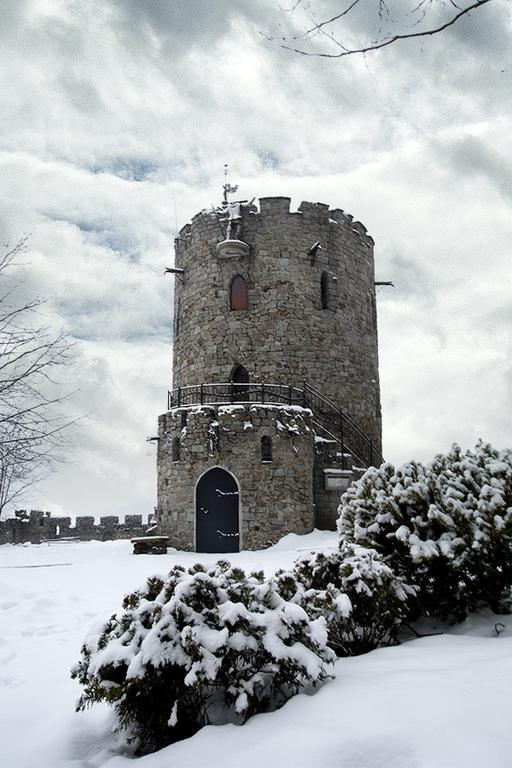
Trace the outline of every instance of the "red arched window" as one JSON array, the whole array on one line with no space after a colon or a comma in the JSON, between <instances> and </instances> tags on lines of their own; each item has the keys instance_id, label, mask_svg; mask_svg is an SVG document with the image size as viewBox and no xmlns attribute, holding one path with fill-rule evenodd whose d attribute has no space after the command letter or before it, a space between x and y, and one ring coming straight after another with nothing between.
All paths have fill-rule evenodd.
<instances>
[{"instance_id":1,"label":"red arched window","mask_svg":"<svg viewBox=\"0 0 512 768\"><path fill-rule=\"evenodd\" d=\"M248 310L248 291L246 282L242 276L236 275L231 282L230 293L230 310Z\"/></svg>"}]
</instances>

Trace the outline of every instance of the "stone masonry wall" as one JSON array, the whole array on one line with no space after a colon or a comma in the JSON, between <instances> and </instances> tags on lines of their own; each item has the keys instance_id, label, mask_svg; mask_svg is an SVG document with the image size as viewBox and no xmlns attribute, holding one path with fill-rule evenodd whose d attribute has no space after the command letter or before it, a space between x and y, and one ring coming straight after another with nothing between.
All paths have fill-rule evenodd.
<instances>
[{"instance_id":1,"label":"stone masonry wall","mask_svg":"<svg viewBox=\"0 0 512 768\"><path fill-rule=\"evenodd\" d=\"M74 538L82 541L97 540L103 541L118 539L128 539L134 537L146 535L154 525L151 519L153 515L148 516L147 524L142 522L142 515L126 515L123 522L119 522L119 516L104 516L100 518L99 524L95 524L95 518L90 516L77 517L73 526L71 517L52 517L51 513L38 510L17 510L15 518L10 518L0 521L0 544L29 542L37 544L45 540L56 540L68 538Z\"/></svg>"},{"instance_id":2,"label":"stone masonry wall","mask_svg":"<svg viewBox=\"0 0 512 768\"><path fill-rule=\"evenodd\" d=\"M326 488L326 471L333 469L338 472L343 470L339 443L321 438L315 437L315 452L313 488L315 508L315 527L324 530L335 530L338 517L338 509L344 488L330 489ZM355 474L349 470L345 472L345 483L351 482ZM351 467L352 458L349 454L345 454L344 468Z\"/></svg>"},{"instance_id":3,"label":"stone masonry wall","mask_svg":"<svg viewBox=\"0 0 512 768\"><path fill-rule=\"evenodd\" d=\"M308 533L314 528L313 481L314 436L310 426L311 411L296 407L240 404L232 406L202 406L174 409L159 417L158 472L158 511L159 533L169 535L172 546L189 550L195 550L195 486L201 475L211 467L221 467L232 473L239 483L241 508L240 549L255 549L274 543L287 533ZM267 462L261 459L261 439L265 435L272 440L272 460ZM179 460L173 461L173 441L179 438Z\"/></svg>"},{"instance_id":4,"label":"stone masonry wall","mask_svg":"<svg viewBox=\"0 0 512 768\"><path fill-rule=\"evenodd\" d=\"M182 229L176 241L176 266L185 270L175 283L173 387L229 381L234 366L241 364L249 371L251 380L300 386L306 381L340 405L372 438L377 449L381 452L381 427L374 273L373 241L363 226L339 209L331 210L324 204L303 202L297 212L289 213L290 198L260 198L260 213L244 213L240 238L250 245L250 255L223 259L216 256L216 244L224 238L213 212L203 211ZM230 311L229 292L231 279L239 273L248 283L249 310ZM328 309L321 309L321 274L327 273ZM313 256L307 253L317 241L322 245Z\"/></svg>"}]
</instances>

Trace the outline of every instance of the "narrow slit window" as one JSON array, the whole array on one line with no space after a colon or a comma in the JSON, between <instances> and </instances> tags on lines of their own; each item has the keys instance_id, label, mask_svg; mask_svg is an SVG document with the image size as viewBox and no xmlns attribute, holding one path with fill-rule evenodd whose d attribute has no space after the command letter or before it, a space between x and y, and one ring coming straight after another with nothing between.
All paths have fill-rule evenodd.
<instances>
[{"instance_id":1,"label":"narrow slit window","mask_svg":"<svg viewBox=\"0 0 512 768\"><path fill-rule=\"evenodd\" d=\"M321 306L322 310L328 309L329 303L329 277L328 273L324 271L321 276L320 286L321 300Z\"/></svg>"},{"instance_id":2,"label":"narrow slit window","mask_svg":"<svg viewBox=\"0 0 512 768\"><path fill-rule=\"evenodd\" d=\"M373 329L377 329L377 315L376 298L374 293L370 292L371 317Z\"/></svg>"},{"instance_id":3,"label":"narrow slit window","mask_svg":"<svg viewBox=\"0 0 512 768\"><path fill-rule=\"evenodd\" d=\"M263 436L261 439L261 462L272 462L272 442L271 437L267 436Z\"/></svg>"},{"instance_id":4,"label":"narrow slit window","mask_svg":"<svg viewBox=\"0 0 512 768\"><path fill-rule=\"evenodd\" d=\"M247 283L241 275L236 275L231 282L230 291L230 309L238 311L248 309L248 294Z\"/></svg>"},{"instance_id":5,"label":"narrow slit window","mask_svg":"<svg viewBox=\"0 0 512 768\"><path fill-rule=\"evenodd\" d=\"M175 437L172 442L172 462L176 462L180 460L180 439L179 437Z\"/></svg>"},{"instance_id":6,"label":"narrow slit window","mask_svg":"<svg viewBox=\"0 0 512 768\"><path fill-rule=\"evenodd\" d=\"M174 316L174 324L173 333L176 337L179 331L180 319L180 303L179 298L176 303L176 306Z\"/></svg>"}]
</instances>

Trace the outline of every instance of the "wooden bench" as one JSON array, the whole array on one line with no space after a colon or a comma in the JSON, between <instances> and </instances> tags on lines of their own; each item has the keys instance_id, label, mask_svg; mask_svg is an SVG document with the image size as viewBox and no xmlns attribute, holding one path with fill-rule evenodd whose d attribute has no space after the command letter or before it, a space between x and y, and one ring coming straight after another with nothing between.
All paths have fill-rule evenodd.
<instances>
[{"instance_id":1,"label":"wooden bench","mask_svg":"<svg viewBox=\"0 0 512 768\"><path fill-rule=\"evenodd\" d=\"M169 541L168 536L148 536L144 537L139 537L131 539L131 543L134 545L133 550L133 554L166 554Z\"/></svg>"}]
</instances>

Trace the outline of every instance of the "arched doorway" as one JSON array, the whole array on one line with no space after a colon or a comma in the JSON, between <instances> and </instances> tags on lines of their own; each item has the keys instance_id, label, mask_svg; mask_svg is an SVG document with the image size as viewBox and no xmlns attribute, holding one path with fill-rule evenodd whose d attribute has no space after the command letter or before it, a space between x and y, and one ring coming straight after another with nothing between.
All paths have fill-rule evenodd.
<instances>
[{"instance_id":1,"label":"arched doorway","mask_svg":"<svg viewBox=\"0 0 512 768\"><path fill-rule=\"evenodd\" d=\"M245 367L241 365L237 365L232 371L230 379L233 384L233 399L239 402L250 400L249 393L249 373Z\"/></svg>"},{"instance_id":2,"label":"arched doorway","mask_svg":"<svg viewBox=\"0 0 512 768\"><path fill-rule=\"evenodd\" d=\"M217 553L238 552L240 547L239 520L239 494L238 485L233 475L220 467L213 467L202 475L197 484L196 489L196 552Z\"/></svg>"}]
</instances>

